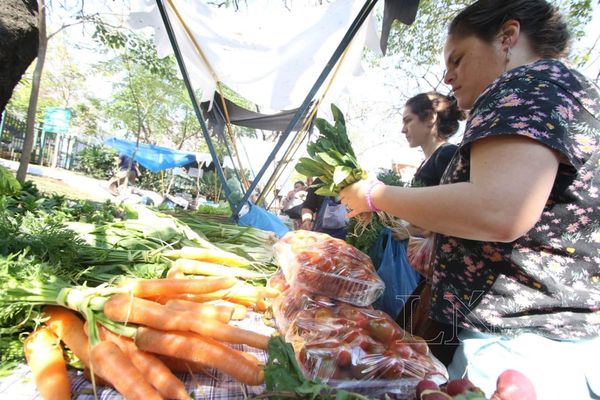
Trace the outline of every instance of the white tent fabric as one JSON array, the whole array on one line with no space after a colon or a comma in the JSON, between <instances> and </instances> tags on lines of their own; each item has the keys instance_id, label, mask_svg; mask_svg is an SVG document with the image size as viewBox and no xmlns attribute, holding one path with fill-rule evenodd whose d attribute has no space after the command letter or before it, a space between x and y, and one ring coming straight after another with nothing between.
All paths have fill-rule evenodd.
<instances>
[{"instance_id":1,"label":"white tent fabric","mask_svg":"<svg viewBox=\"0 0 600 400\"><path fill-rule=\"evenodd\" d=\"M215 79L200 56L178 17L169 3L173 4L198 43L218 79L244 97L267 110L283 110L299 107L361 8L365 0L338 0L332 4L308 7L294 7L292 12L282 7L280 11L268 11L258 6L254 12L212 8L198 0L165 0L172 25L194 88L202 90L202 101L211 101L216 87ZM379 43L374 16L371 14L351 44L345 60L330 90L329 98L335 99L335 94L340 92L350 77L361 73L360 59L365 45L380 54ZM154 0L138 0L131 10L129 25L136 29L152 27L155 33L155 40L159 55L164 56L173 51Z\"/></svg>"}]
</instances>

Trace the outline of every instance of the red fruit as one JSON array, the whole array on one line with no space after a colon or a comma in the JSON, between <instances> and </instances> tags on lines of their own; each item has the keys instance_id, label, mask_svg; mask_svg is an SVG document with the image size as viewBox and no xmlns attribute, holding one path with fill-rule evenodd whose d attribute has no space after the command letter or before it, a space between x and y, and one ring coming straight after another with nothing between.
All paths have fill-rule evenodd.
<instances>
[{"instance_id":1,"label":"red fruit","mask_svg":"<svg viewBox=\"0 0 600 400\"><path fill-rule=\"evenodd\" d=\"M371 371L370 365L368 364L358 363L360 364L353 365L351 369L352 374L355 379L359 380L368 378Z\"/></svg>"},{"instance_id":2,"label":"red fruit","mask_svg":"<svg viewBox=\"0 0 600 400\"><path fill-rule=\"evenodd\" d=\"M347 368L351 366L352 362L352 354L346 349L341 349L338 353L336 358L336 362L339 367L342 368Z\"/></svg>"},{"instance_id":3,"label":"red fruit","mask_svg":"<svg viewBox=\"0 0 600 400\"><path fill-rule=\"evenodd\" d=\"M417 384L416 389L416 395L417 399L420 399L422 393L426 390L439 391L439 387L434 381L428 380L422 380Z\"/></svg>"},{"instance_id":4,"label":"red fruit","mask_svg":"<svg viewBox=\"0 0 600 400\"><path fill-rule=\"evenodd\" d=\"M475 386L472 382L465 378L459 379L449 381L446 387L446 393L451 396L455 396L463 393L467 391L472 388L475 388Z\"/></svg>"},{"instance_id":5,"label":"red fruit","mask_svg":"<svg viewBox=\"0 0 600 400\"><path fill-rule=\"evenodd\" d=\"M369 322L367 328L371 336L382 343L387 344L391 342L396 334L396 330L393 324L385 319L375 319L370 321Z\"/></svg>"},{"instance_id":6,"label":"red fruit","mask_svg":"<svg viewBox=\"0 0 600 400\"><path fill-rule=\"evenodd\" d=\"M496 390L492 396L491 400L537 400L535 389L531 381L523 374L518 371L509 369L505 371L498 377Z\"/></svg>"},{"instance_id":7,"label":"red fruit","mask_svg":"<svg viewBox=\"0 0 600 400\"><path fill-rule=\"evenodd\" d=\"M383 376L387 379L400 379L404 371L404 364L402 360L398 360L394 359L387 367L383 373Z\"/></svg>"},{"instance_id":8,"label":"red fruit","mask_svg":"<svg viewBox=\"0 0 600 400\"><path fill-rule=\"evenodd\" d=\"M397 341L394 341L390 344L389 349L400 357L404 359L409 359L414 357L415 355L415 351L407 344L399 340L395 340Z\"/></svg>"}]
</instances>

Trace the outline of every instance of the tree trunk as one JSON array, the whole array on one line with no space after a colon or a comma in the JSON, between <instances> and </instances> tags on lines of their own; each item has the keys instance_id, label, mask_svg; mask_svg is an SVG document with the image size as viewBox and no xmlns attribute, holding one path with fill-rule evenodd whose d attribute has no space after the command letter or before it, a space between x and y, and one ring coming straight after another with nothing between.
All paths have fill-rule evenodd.
<instances>
[{"instance_id":1,"label":"tree trunk","mask_svg":"<svg viewBox=\"0 0 600 400\"><path fill-rule=\"evenodd\" d=\"M0 108L0 118L16 86L27 69L36 56L38 48L37 5L36 0L1 0L0 13L0 61Z\"/></svg>"},{"instance_id":2,"label":"tree trunk","mask_svg":"<svg viewBox=\"0 0 600 400\"><path fill-rule=\"evenodd\" d=\"M21 182L25 181L33 147L35 123L35 119L39 94L41 80L45 59L47 46L46 23L46 15L45 0L39 0L39 10L38 14L39 26L39 46L36 66L33 75L30 99L28 108L26 132L18 170L16 177Z\"/></svg>"}]
</instances>

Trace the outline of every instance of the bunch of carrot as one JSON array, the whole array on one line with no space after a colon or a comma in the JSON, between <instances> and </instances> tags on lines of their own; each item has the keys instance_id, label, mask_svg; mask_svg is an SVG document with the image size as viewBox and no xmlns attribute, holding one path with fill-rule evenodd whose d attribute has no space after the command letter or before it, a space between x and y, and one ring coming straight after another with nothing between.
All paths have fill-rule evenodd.
<instances>
[{"instance_id":1,"label":"bunch of carrot","mask_svg":"<svg viewBox=\"0 0 600 400\"><path fill-rule=\"evenodd\" d=\"M266 278L265 273L252 270L252 263L247 260L232 253L210 249L211 250L191 247L184 247L178 250L174 250L163 253L167 257L174 259L166 276L170 279L182 279L192 276L201 276L239 278L250 282ZM197 302L203 302L219 301L237 305L238 314L244 311L238 306L251 307L258 311L263 311L267 309L271 299L280 293L270 288L259 287L246 282L240 282L230 287L209 293L198 294L188 293L181 295L173 295L167 296L163 294L155 296L151 299L162 304L177 300Z\"/></svg>"},{"instance_id":2,"label":"bunch of carrot","mask_svg":"<svg viewBox=\"0 0 600 400\"><path fill-rule=\"evenodd\" d=\"M204 296L211 300L222 296L214 294L234 288L240 282L233 276L215 276L209 277L135 280L129 281L109 294L105 288L94 297L94 288L66 287L54 289L54 299L48 298L43 309L45 324L32 333L25 343L27 358L42 398L55 400L70 399L69 380L61 350L60 342L82 361L94 385L107 382L128 399L190 399L184 385L172 372L181 371L196 372L208 368L215 368L247 385L258 385L264 381L264 371L257 358L250 354L231 348L227 344L243 344L266 350L269 337L228 324L238 310L227 303L217 304L189 300ZM158 298L165 300L161 303L153 301Z\"/></svg>"}]
</instances>

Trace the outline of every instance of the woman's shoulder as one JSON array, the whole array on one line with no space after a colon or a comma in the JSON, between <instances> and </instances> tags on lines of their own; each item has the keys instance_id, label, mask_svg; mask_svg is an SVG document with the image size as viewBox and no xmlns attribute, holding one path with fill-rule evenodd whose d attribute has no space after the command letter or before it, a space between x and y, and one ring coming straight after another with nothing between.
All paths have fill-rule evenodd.
<instances>
[{"instance_id":1,"label":"woman's shoulder","mask_svg":"<svg viewBox=\"0 0 600 400\"><path fill-rule=\"evenodd\" d=\"M600 91L594 83L569 65L559 60L551 59L543 59L515 68L498 77L484 92L481 97L490 92L505 92L514 90L520 91L523 95L541 93L547 96L557 97L557 101L575 102L598 118L600 114Z\"/></svg>"}]
</instances>

